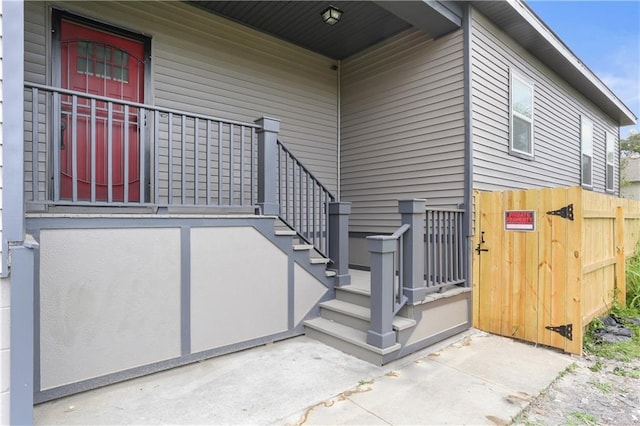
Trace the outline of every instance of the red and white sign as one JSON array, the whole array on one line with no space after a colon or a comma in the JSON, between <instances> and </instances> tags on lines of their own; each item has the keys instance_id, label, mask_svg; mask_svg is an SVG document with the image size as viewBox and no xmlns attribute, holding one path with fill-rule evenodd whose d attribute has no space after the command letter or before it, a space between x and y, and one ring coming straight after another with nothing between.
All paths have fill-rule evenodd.
<instances>
[{"instance_id":1,"label":"red and white sign","mask_svg":"<svg viewBox=\"0 0 640 426\"><path fill-rule=\"evenodd\" d=\"M535 231L535 211L523 210L511 210L509 211L505 211L505 230L520 231Z\"/></svg>"}]
</instances>

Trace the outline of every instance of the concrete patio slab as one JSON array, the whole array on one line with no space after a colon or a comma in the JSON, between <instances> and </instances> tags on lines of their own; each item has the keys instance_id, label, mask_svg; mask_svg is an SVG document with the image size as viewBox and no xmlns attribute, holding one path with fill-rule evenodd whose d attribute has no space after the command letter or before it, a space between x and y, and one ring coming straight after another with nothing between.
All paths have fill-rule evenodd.
<instances>
[{"instance_id":1,"label":"concrete patio slab","mask_svg":"<svg viewBox=\"0 0 640 426\"><path fill-rule=\"evenodd\" d=\"M292 424L492 424L510 419L572 362L571 356L477 331L471 330L446 341L383 367L374 366L303 336L178 368L38 405L35 409L35 424Z\"/></svg>"}]
</instances>

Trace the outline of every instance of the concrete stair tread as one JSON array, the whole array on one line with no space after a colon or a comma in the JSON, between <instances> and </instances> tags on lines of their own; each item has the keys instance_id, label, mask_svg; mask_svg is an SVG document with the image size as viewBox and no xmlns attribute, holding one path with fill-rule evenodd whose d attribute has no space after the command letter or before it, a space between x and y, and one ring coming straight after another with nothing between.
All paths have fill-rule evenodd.
<instances>
[{"instance_id":1,"label":"concrete stair tread","mask_svg":"<svg viewBox=\"0 0 640 426\"><path fill-rule=\"evenodd\" d=\"M325 276L328 277L335 277L337 275L336 271L332 270L326 270L325 272Z\"/></svg>"},{"instance_id":2,"label":"concrete stair tread","mask_svg":"<svg viewBox=\"0 0 640 426\"><path fill-rule=\"evenodd\" d=\"M310 261L311 264L327 264L331 261L327 258L311 258Z\"/></svg>"},{"instance_id":3,"label":"concrete stair tread","mask_svg":"<svg viewBox=\"0 0 640 426\"><path fill-rule=\"evenodd\" d=\"M385 349L378 348L367 343L366 341L367 333L320 317L304 321L305 326L337 338L344 341L362 348L379 355L386 355L397 351L401 349L401 345L397 343Z\"/></svg>"},{"instance_id":4,"label":"concrete stair tread","mask_svg":"<svg viewBox=\"0 0 640 426\"><path fill-rule=\"evenodd\" d=\"M327 309L347 315L369 322L370 320L370 309L359 305L335 299L320 303L320 308ZM395 316L393 319L392 325L394 330L399 331L410 328L416 325L416 321L405 317Z\"/></svg>"},{"instance_id":5,"label":"concrete stair tread","mask_svg":"<svg viewBox=\"0 0 640 426\"><path fill-rule=\"evenodd\" d=\"M280 236L293 236L297 235L296 231L287 229L280 229L275 231L275 235Z\"/></svg>"},{"instance_id":6,"label":"concrete stair tread","mask_svg":"<svg viewBox=\"0 0 640 426\"><path fill-rule=\"evenodd\" d=\"M295 244L294 243L293 248L295 251L300 251L309 250L313 249L313 246L308 244Z\"/></svg>"}]
</instances>

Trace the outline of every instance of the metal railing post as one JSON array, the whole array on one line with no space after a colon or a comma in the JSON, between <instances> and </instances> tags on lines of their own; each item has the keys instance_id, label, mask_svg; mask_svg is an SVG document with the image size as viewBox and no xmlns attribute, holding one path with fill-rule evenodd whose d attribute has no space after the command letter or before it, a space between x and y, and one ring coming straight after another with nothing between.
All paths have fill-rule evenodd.
<instances>
[{"instance_id":1,"label":"metal railing post","mask_svg":"<svg viewBox=\"0 0 640 426\"><path fill-rule=\"evenodd\" d=\"M411 226L403 238L403 250L404 254L403 259L403 293L408 299L407 303L414 304L424 299L427 289L425 283L425 245L426 207L426 200L422 199L398 200L399 210L401 217L401 223Z\"/></svg>"},{"instance_id":2,"label":"metal railing post","mask_svg":"<svg viewBox=\"0 0 640 426\"><path fill-rule=\"evenodd\" d=\"M263 215L279 215L280 211L279 204L277 198L278 166L278 150L277 141L280 125L280 121L272 118L262 117L254 122L261 127L257 130L258 140L258 204Z\"/></svg>"},{"instance_id":3,"label":"metal railing post","mask_svg":"<svg viewBox=\"0 0 640 426\"><path fill-rule=\"evenodd\" d=\"M349 237L348 233L349 221L349 216L351 212L351 202L331 202L329 205L329 226L327 231L329 234L329 256L332 260L332 266L336 271L335 284L339 286L350 284L351 281L348 268L349 262Z\"/></svg>"},{"instance_id":4,"label":"metal railing post","mask_svg":"<svg viewBox=\"0 0 640 426\"><path fill-rule=\"evenodd\" d=\"M397 242L396 238L389 236L371 236L367 238L371 261L371 321L370 328L367 333L367 343L379 348L387 348L396 344L396 336L392 326L392 322L394 314L394 287L395 273L394 260Z\"/></svg>"}]
</instances>

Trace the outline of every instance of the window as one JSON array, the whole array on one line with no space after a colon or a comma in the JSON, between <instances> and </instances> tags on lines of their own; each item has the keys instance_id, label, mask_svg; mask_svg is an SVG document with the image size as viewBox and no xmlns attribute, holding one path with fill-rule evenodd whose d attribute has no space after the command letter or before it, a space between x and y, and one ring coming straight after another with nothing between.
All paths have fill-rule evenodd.
<instances>
[{"instance_id":1,"label":"window","mask_svg":"<svg viewBox=\"0 0 640 426\"><path fill-rule=\"evenodd\" d=\"M581 164L582 174L582 185L592 187L593 185L592 178L593 180L593 124L591 120L581 115L581 146L582 160Z\"/></svg>"},{"instance_id":2,"label":"window","mask_svg":"<svg viewBox=\"0 0 640 426\"><path fill-rule=\"evenodd\" d=\"M613 134L607 132L606 135L606 191L614 191L614 175L615 153L615 139Z\"/></svg>"},{"instance_id":3,"label":"window","mask_svg":"<svg viewBox=\"0 0 640 426\"><path fill-rule=\"evenodd\" d=\"M128 53L122 50L100 43L88 41L79 41L77 44L77 62L76 67L78 72L94 76L107 78L128 83L129 75L128 63L129 63Z\"/></svg>"},{"instance_id":4,"label":"window","mask_svg":"<svg viewBox=\"0 0 640 426\"><path fill-rule=\"evenodd\" d=\"M534 149L533 134L533 109L534 89L533 85L518 75L512 72L511 77L510 106L510 154L533 160Z\"/></svg>"}]
</instances>

